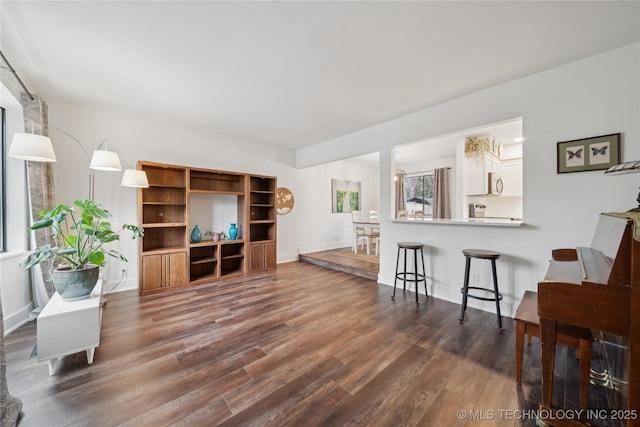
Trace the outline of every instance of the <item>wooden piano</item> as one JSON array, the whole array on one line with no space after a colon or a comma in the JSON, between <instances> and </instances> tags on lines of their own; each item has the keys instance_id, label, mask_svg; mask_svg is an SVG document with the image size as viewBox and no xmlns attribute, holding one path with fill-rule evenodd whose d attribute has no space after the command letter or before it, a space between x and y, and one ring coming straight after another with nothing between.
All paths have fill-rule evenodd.
<instances>
[{"instance_id":1,"label":"wooden piano","mask_svg":"<svg viewBox=\"0 0 640 427\"><path fill-rule=\"evenodd\" d=\"M542 398L540 413L550 415L550 420L541 420L553 425L563 425L590 424L590 420L571 421L555 419L551 405L557 322L593 329L596 336L601 333L617 335L625 340L623 348L627 353L623 360L628 386L626 408L608 408L613 409L630 410L630 416L625 418L628 426L640 426L640 241L634 239L634 221L628 218L638 213L620 214L601 214L590 247L579 247L575 249L559 249L552 252L553 256L544 279L538 283L538 312L541 330ZM635 220L640 224L640 219Z\"/></svg>"}]
</instances>

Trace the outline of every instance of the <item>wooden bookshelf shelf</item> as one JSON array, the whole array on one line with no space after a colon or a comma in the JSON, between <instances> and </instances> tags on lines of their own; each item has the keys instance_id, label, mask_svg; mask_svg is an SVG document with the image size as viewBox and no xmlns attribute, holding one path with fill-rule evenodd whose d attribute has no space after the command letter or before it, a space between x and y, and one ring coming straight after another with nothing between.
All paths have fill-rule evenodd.
<instances>
[{"instance_id":1,"label":"wooden bookshelf shelf","mask_svg":"<svg viewBox=\"0 0 640 427\"><path fill-rule=\"evenodd\" d=\"M213 190L190 190L190 193L197 194L215 194L236 195L240 195L244 196L244 192L225 191Z\"/></svg>"},{"instance_id":2,"label":"wooden bookshelf shelf","mask_svg":"<svg viewBox=\"0 0 640 427\"><path fill-rule=\"evenodd\" d=\"M217 262L217 258L213 257L209 257L207 258L193 259L190 261L192 265L197 264L201 264L212 263Z\"/></svg>"}]
</instances>

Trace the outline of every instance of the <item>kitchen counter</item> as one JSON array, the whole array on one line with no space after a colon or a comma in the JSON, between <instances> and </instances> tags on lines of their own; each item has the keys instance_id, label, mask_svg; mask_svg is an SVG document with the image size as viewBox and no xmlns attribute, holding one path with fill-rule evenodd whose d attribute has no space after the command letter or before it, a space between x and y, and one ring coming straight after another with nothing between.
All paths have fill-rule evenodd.
<instances>
[{"instance_id":1,"label":"kitchen counter","mask_svg":"<svg viewBox=\"0 0 640 427\"><path fill-rule=\"evenodd\" d=\"M401 220L395 219L391 221L394 223L421 224L457 225L484 226L495 226L518 227L523 225L524 223L521 219L513 218L515 219L507 218L480 218L458 219L436 219L426 218L422 220L417 220L410 218L411 219Z\"/></svg>"}]
</instances>

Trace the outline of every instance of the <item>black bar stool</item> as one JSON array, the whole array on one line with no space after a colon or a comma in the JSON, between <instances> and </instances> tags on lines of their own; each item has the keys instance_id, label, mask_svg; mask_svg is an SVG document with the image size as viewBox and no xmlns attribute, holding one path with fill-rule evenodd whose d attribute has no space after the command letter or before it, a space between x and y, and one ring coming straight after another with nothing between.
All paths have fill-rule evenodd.
<instances>
[{"instance_id":1,"label":"black bar stool","mask_svg":"<svg viewBox=\"0 0 640 427\"><path fill-rule=\"evenodd\" d=\"M406 281L415 282L416 304L419 304L418 293L418 284L421 280L424 282L426 298L428 298L423 251L423 244L414 242L399 242L398 245L395 277L393 294L391 299L395 299L396 284L398 279L403 280L403 292L406 291ZM407 271L407 250L412 250L414 259L414 272ZM402 272L398 272L401 249L404 253L404 268ZM420 256L422 263L422 273L419 273L418 268L418 249L420 252Z\"/></svg>"},{"instance_id":2,"label":"black bar stool","mask_svg":"<svg viewBox=\"0 0 640 427\"><path fill-rule=\"evenodd\" d=\"M496 305L498 324L501 331L504 330L502 326L502 321L500 307L500 301L504 297L499 293L496 269L496 260L502 255L498 252L489 250L477 249L465 249L462 251L465 256L466 260L464 281L464 285L461 291L463 297L460 318L460 322L464 322L464 317L467 306L467 299L470 298L487 301L495 301ZM471 258L490 260L492 269L493 281L493 289L479 287L469 286L469 278ZM469 294L469 289L487 292L493 296L487 297Z\"/></svg>"}]
</instances>

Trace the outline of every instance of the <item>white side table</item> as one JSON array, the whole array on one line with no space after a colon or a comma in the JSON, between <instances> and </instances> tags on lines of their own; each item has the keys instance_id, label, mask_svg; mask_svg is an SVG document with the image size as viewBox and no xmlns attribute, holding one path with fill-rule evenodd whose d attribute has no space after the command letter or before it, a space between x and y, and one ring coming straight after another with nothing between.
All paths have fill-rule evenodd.
<instances>
[{"instance_id":1,"label":"white side table","mask_svg":"<svg viewBox=\"0 0 640 427\"><path fill-rule=\"evenodd\" d=\"M99 346L100 340L102 309L102 276L98 279L98 283L89 297L77 300L64 300L56 291L37 318L37 362L48 361L50 376L55 374L57 362L61 357L86 350L88 365L93 363L95 349Z\"/></svg>"}]
</instances>

